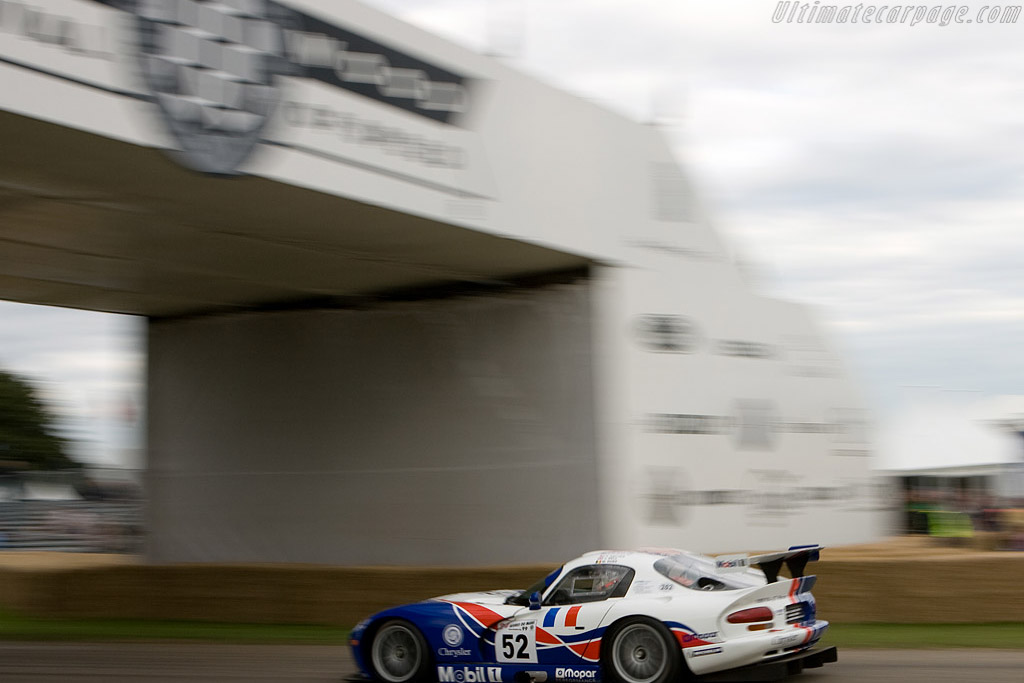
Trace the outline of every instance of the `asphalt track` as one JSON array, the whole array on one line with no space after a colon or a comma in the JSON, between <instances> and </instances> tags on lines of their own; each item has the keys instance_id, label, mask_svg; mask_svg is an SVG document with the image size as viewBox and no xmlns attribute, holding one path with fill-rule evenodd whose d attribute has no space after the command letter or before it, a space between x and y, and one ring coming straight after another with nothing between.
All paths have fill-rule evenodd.
<instances>
[{"instance_id":1,"label":"asphalt track","mask_svg":"<svg viewBox=\"0 0 1024 683\"><path fill-rule=\"evenodd\" d=\"M210 683L248 681L256 683L338 683L355 670L345 647L232 645L147 643L105 643L101 644L0 642L0 680L4 683L66 683L70 681L126 683ZM1024 677L1024 651L964 649L960 650L840 650L839 662L792 677L793 683L962 683L981 681L988 683L1021 683Z\"/></svg>"}]
</instances>

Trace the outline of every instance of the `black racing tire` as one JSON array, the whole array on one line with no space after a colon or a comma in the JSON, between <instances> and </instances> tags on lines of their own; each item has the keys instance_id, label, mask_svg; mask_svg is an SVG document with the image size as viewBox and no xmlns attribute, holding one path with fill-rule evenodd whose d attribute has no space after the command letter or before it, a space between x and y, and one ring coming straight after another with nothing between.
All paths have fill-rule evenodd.
<instances>
[{"instance_id":1,"label":"black racing tire","mask_svg":"<svg viewBox=\"0 0 1024 683\"><path fill-rule=\"evenodd\" d=\"M407 621L399 619L393 619L384 622L375 629L367 650L367 660L375 680L385 683L422 683L430 679L431 655L424 637L414 625Z\"/></svg>"},{"instance_id":2,"label":"black racing tire","mask_svg":"<svg viewBox=\"0 0 1024 683\"><path fill-rule=\"evenodd\" d=\"M646 617L635 617L616 622L602 639L601 652L601 661L604 676L613 683L667 683L679 680L685 671L680 645L666 626L660 622Z\"/></svg>"}]
</instances>

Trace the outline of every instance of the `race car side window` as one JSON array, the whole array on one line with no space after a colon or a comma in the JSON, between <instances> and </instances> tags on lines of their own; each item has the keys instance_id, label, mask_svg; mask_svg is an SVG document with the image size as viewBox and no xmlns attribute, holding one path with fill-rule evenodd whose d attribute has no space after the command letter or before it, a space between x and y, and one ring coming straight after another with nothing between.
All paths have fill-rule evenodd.
<instances>
[{"instance_id":1,"label":"race car side window","mask_svg":"<svg viewBox=\"0 0 1024 683\"><path fill-rule=\"evenodd\" d=\"M562 605L594 602L625 595L632 581L635 571L630 567L608 564L596 564L577 568L568 573L555 585L544 601L544 605Z\"/></svg>"}]
</instances>

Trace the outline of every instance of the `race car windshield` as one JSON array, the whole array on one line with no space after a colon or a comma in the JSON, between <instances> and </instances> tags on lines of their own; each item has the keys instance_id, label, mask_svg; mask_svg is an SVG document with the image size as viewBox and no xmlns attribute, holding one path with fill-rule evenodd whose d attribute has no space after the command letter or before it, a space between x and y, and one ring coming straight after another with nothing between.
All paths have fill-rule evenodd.
<instances>
[{"instance_id":1,"label":"race car windshield","mask_svg":"<svg viewBox=\"0 0 1024 683\"><path fill-rule=\"evenodd\" d=\"M546 589L558 576L562 572L562 567L560 567L536 582L528 588L507 598L505 604L524 606L528 606L530 597L534 592L543 594Z\"/></svg>"},{"instance_id":2,"label":"race car windshield","mask_svg":"<svg viewBox=\"0 0 1024 683\"><path fill-rule=\"evenodd\" d=\"M715 572L713 564L696 556L688 555L676 555L663 558L654 563L654 568L660 573L674 582L687 588L704 591L733 590L752 587L759 584L744 575L736 574L727 576Z\"/></svg>"}]
</instances>

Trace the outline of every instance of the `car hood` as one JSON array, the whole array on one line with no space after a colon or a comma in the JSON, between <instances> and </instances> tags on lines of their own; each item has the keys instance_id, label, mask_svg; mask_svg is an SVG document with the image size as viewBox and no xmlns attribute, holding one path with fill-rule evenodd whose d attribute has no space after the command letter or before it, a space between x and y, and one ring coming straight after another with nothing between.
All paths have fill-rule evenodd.
<instances>
[{"instance_id":1,"label":"car hood","mask_svg":"<svg viewBox=\"0 0 1024 683\"><path fill-rule=\"evenodd\" d=\"M496 605L504 605L506 600L509 596L519 594L520 590L492 590L494 591L470 592L451 594L437 597L436 600L440 600L457 603L470 603L493 606Z\"/></svg>"}]
</instances>

